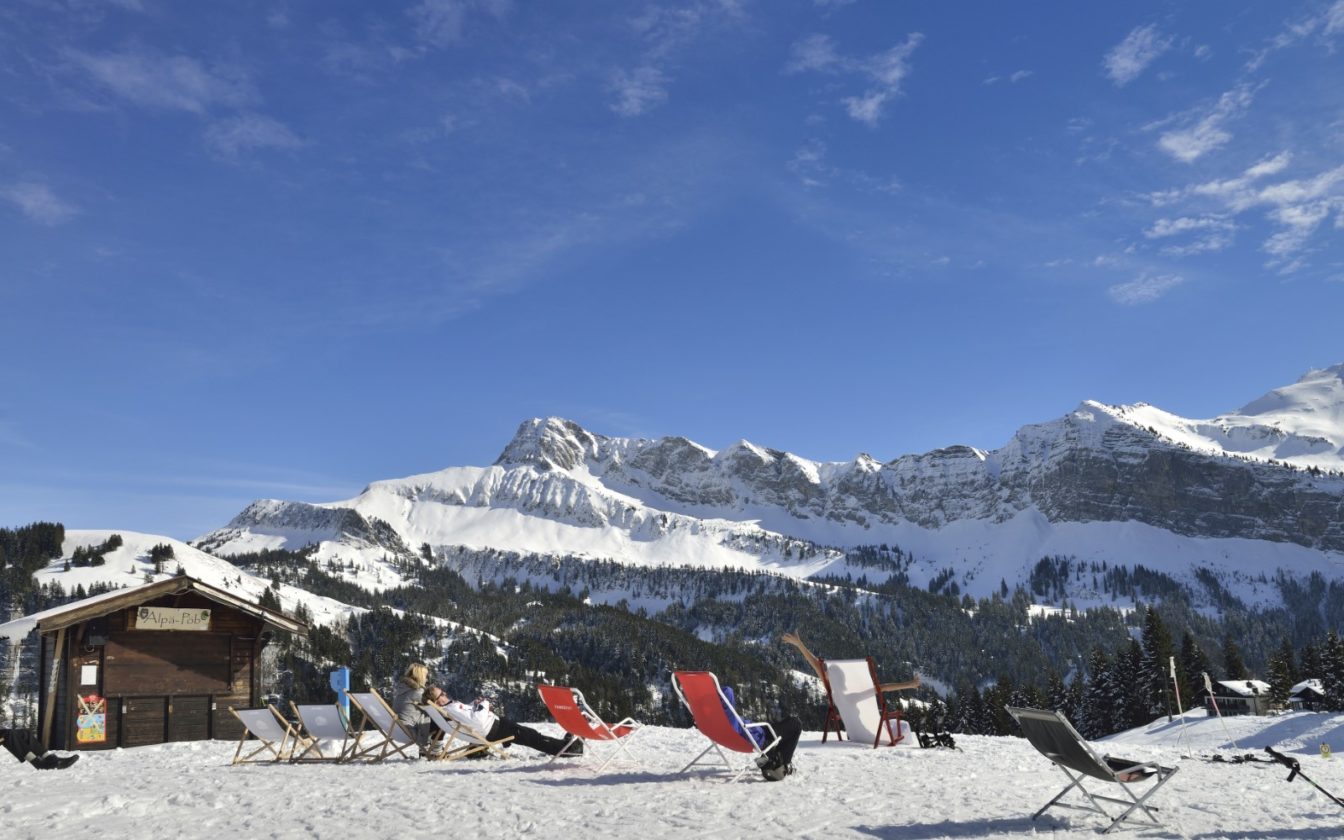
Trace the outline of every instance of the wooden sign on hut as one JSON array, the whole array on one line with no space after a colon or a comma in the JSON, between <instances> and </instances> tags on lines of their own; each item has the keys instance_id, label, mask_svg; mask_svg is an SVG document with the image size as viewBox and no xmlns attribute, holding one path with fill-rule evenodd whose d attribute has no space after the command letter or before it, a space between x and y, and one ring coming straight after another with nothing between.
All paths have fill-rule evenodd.
<instances>
[{"instance_id":1,"label":"wooden sign on hut","mask_svg":"<svg viewBox=\"0 0 1344 840\"><path fill-rule=\"evenodd\" d=\"M276 631L304 634L307 628L301 622L232 593L183 575L165 580L103 594L18 619L0 627L0 635L21 636L34 629L40 634L38 722L41 741L49 749L75 750L138 746L175 741L240 738L241 726L227 708L260 706L260 654Z\"/></svg>"}]
</instances>

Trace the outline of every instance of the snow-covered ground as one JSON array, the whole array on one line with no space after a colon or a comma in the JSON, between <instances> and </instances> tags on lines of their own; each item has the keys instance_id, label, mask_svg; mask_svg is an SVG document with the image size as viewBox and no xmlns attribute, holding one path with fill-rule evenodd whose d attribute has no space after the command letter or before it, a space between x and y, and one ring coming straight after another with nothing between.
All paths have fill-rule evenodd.
<instances>
[{"instance_id":1,"label":"snow-covered ground","mask_svg":"<svg viewBox=\"0 0 1344 840\"><path fill-rule=\"evenodd\" d=\"M87 754L71 771L41 773L5 760L0 769L8 794L0 800L0 827L5 838L174 836L311 837L551 837L751 837L866 838L1093 837L1102 823L1095 815L1054 809L1033 824L1031 814L1064 786L1067 780L1021 738L958 737L959 750L868 749L852 744L821 743L818 733L805 733L795 761L798 773L774 785L755 776L731 785L708 771L676 774L706 743L693 729L649 728L631 745L644 764L614 764L598 776L592 757L548 764L546 757L515 747L512 758L442 764L397 760L378 765L302 765L228 766L234 745L220 742L185 743ZM1179 765L1179 773L1153 799L1167 825L1137 832L1144 837L1325 839L1344 837L1344 811L1300 779L1289 784L1282 766L1265 764L1218 764L1200 758L1232 751L1220 724L1191 714L1183 745L1165 719L1101 743L1106 752ZM1319 742L1344 750L1344 717L1302 713L1275 718L1231 719L1226 723L1244 753L1272 742L1301 760L1306 774L1337 795L1344 792L1344 756L1321 759Z\"/></svg>"}]
</instances>

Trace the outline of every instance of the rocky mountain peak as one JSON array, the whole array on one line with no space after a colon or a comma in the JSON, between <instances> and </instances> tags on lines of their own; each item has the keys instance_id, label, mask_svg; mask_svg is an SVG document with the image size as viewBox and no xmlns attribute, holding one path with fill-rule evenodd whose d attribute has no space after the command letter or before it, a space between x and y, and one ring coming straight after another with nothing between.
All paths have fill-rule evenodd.
<instances>
[{"instance_id":1,"label":"rocky mountain peak","mask_svg":"<svg viewBox=\"0 0 1344 840\"><path fill-rule=\"evenodd\" d=\"M583 463L589 457L596 455L599 444L599 439L573 421L557 417L528 419L521 424L514 436L494 464L501 466L514 466L529 464L541 470L570 470Z\"/></svg>"}]
</instances>

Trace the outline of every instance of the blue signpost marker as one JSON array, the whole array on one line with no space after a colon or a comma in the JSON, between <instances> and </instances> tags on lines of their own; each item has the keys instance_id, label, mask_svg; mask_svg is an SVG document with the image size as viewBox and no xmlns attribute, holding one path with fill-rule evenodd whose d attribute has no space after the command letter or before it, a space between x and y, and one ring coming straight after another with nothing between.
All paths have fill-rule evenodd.
<instances>
[{"instance_id":1,"label":"blue signpost marker","mask_svg":"<svg viewBox=\"0 0 1344 840\"><path fill-rule=\"evenodd\" d=\"M350 686L350 669L343 666L331 672L329 678L330 685L337 696L337 701L341 708L341 713L348 726L350 718L349 709L349 700L346 694Z\"/></svg>"}]
</instances>

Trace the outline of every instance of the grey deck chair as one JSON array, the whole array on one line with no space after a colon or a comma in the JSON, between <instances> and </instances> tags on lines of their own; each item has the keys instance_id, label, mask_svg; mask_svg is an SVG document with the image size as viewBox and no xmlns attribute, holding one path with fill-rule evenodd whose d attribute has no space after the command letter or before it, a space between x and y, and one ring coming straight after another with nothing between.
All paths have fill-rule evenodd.
<instances>
[{"instance_id":1,"label":"grey deck chair","mask_svg":"<svg viewBox=\"0 0 1344 840\"><path fill-rule=\"evenodd\" d=\"M1053 762L1070 780L1070 784L1033 815L1033 821L1051 807L1070 808L1098 813L1112 821L1101 833L1109 832L1126 820L1143 815L1154 825L1161 824L1151 812L1157 809L1145 803L1177 770L1148 762L1140 762L1098 755L1076 731L1062 713L1026 708L1005 707L1011 716L1017 721L1028 741L1042 754ZM1128 800L1091 793L1083 785L1084 778L1119 784ZM1059 802L1075 786L1088 801L1089 805L1076 805ZM1118 816L1113 816L1101 805L1103 801L1126 807ZM1140 796L1136 796L1131 786L1146 781L1155 782Z\"/></svg>"}]
</instances>

